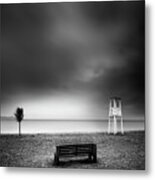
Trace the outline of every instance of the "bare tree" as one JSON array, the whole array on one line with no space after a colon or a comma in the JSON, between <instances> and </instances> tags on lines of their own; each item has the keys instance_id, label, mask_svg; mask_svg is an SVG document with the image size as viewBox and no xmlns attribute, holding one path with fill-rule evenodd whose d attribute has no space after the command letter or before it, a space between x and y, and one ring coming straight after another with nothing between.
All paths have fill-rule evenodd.
<instances>
[{"instance_id":1,"label":"bare tree","mask_svg":"<svg viewBox=\"0 0 155 180\"><path fill-rule=\"evenodd\" d=\"M21 121L23 120L24 114L23 108L19 108L19 106L16 110L15 116L17 121L19 124L19 135L21 135Z\"/></svg>"}]
</instances>

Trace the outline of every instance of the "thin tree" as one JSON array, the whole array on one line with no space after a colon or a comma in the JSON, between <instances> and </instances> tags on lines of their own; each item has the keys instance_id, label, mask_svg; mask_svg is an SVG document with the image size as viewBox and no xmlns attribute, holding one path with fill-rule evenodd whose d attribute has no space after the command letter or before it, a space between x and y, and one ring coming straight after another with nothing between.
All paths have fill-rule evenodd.
<instances>
[{"instance_id":1,"label":"thin tree","mask_svg":"<svg viewBox=\"0 0 155 180\"><path fill-rule=\"evenodd\" d=\"M21 134L21 121L22 121L24 116L24 112L23 109L18 107L16 110L15 116L17 121L19 124L19 137Z\"/></svg>"}]
</instances>

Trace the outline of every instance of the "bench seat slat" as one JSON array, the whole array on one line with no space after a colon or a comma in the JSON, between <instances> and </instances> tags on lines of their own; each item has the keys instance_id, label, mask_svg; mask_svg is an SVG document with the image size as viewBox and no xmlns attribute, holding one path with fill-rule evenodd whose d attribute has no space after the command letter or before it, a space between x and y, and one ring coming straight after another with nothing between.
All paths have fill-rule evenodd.
<instances>
[{"instance_id":1,"label":"bench seat slat","mask_svg":"<svg viewBox=\"0 0 155 180\"><path fill-rule=\"evenodd\" d=\"M71 155L71 154L75 155L82 154L93 154L93 153L89 151L88 153L88 151L86 152L80 151L82 152L65 152L59 153L59 156L63 155L67 155L67 154Z\"/></svg>"},{"instance_id":2,"label":"bench seat slat","mask_svg":"<svg viewBox=\"0 0 155 180\"><path fill-rule=\"evenodd\" d=\"M75 154L61 154L60 158L61 157L71 157L84 156L88 156L88 154L86 153L82 153L77 155Z\"/></svg>"}]
</instances>

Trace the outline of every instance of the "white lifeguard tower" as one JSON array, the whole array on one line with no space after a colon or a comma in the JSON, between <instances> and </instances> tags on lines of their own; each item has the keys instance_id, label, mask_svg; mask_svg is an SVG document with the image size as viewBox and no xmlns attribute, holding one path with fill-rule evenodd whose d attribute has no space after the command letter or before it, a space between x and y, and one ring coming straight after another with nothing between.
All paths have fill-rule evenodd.
<instances>
[{"instance_id":1,"label":"white lifeguard tower","mask_svg":"<svg viewBox=\"0 0 155 180\"><path fill-rule=\"evenodd\" d=\"M120 130L121 134L124 134L123 120L122 111L122 103L121 98L117 97L114 97L110 98L109 110L109 114L108 129L108 134L113 133L113 134L117 134L118 132L118 126L118 124L120 128L119 129L120 129L119 132Z\"/></svg>"}]
</instances>

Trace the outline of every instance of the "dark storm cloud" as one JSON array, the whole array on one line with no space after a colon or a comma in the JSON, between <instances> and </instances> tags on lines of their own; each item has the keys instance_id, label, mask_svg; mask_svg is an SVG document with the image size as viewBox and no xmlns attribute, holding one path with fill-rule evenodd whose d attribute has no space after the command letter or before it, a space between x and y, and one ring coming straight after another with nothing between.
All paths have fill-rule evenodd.
<instances>
[{"instance_id":1,"label":"dark storm cloud","mask_svg":"<svg viewBox=\"0 0 155 180\"><path fill-rule=\"evenodd\" d=\"M44 85L44 81L48 81L52 80L51 83L56 83L59 78L54 75L60 73L57 73L58 68L63 74L62 68L66 70L66 74L68 72L69 68L70 55L63 50L60 49L45 41L44 35L46 34L46 24L45 22L49 17L44 16L46 8L45 7L41 8L42 5L9 5L3 8L3 20L2 24L3 30L2 28L3 38L3 51L4 49L3 56L4 60L2 61L4 76L7 79L1 82L7 83L8 86L16 86L16 82L18 86L31 87L39 85ZM66 58L65 63L61 60L64 54ZM50 17L48 23L52 23Z\"/></svg>"},{"instance_id":2,"label":"dark storm cloud","mask_svg":"<svg viewBox=\"0 0 155 180\"><path fill-rule=\"evenodd\" d=\"M101 91L99 98L101 101L108 100L107 97L113 96L117 95L125 99L125 106L132 106L132 108L136 113L143 114L144 112L144 70L145 66L144 61L144 55L145 57L144 48L144 2L128 2L121 3L115 2L112 4L109 2L106 3L101 5L97 4L91 4L87 6L87 13L89 18L95 20L91 23L93 23L97 26L101 27L103 26L109 30L112 31L107 39L106 51L102 55L103 61L101 62L99 67L96 67L96 72L98 71L101 76L95 80L96 87ZM122 33L116 30L123 29ZM103 59L107 57L107 60ZM110 36L113 36L112 39ZM105 34L108 35L108 33ZM103 71L103 73L100 72Z\"/></svg>"},{"instance_id":3,"label":"dark storm cloud","mask_svg":"<svg viewBox=\"0 0 155 180\"><path fill-rule=\"evenodd\" d=\"M63 3L27 4L2 5L2 35L3 39L2 70L2 98L4 102L12 96L18 96L19 93L23 94L29 94L38 93L38 95L53 89L61 91L77 91L94 96L96 103L103 105L103 102L108 102L108 97L117 95L123 98L128 106L137 113L143 114L144 108L144 1L138 1L130 2L125 1L121 2Z\"/></svg>"}]
</instances>

